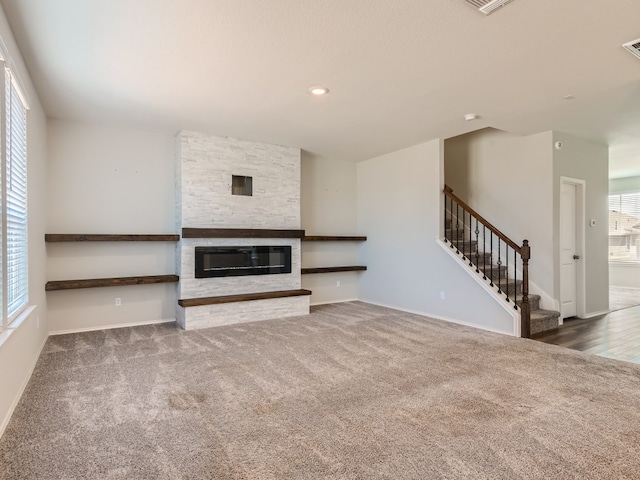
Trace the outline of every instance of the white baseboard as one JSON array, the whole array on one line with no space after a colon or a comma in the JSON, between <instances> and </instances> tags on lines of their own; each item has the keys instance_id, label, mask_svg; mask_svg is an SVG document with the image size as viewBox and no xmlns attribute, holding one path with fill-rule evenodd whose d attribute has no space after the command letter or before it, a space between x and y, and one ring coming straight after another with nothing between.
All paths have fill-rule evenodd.
<instances>
[{"instance_id":1,"label":"white baseboard","mask_svg":"<svg viewBox=\"0 0 640 480\"><path fill-rule=\"evenodd\" d=\"M50 336L67 334L74 333L78 333L110 329L122 328L138 326L159 324L175 322L176 321L175 317L170 319L163 319L147 321L137 322L131 322L122 324L118 324L102 326L97 326L73 329L54 331L49 332Z\"/></svg>"},{"instance_id":2,"label":"white baseboard","mask_svg":"<svg viewBox=\"0 0 640 480\"><path fill-rule=\"evenodd\" d=\"M360 299L361 302L392 309L425 317L432 319L438 320L461 325L491 332L499 334L517 337L514 333L512 333L473 324L455 319L429 313L417 311L400 307L367 300L365 299Z\"/></svg>"},{"instance_id":3,"label":"white baseboard","mask_svg":"<svg viewBox=\"0 0 640 480\"><path fill-rule=\"evenodd\" d=\"M28 371L28 374L23 382L22 386L17 393L5 417L0 425L0 438L3 435L5 430L8 425L11 418L27 386L42 352L48 338L46 335L38 350L37 355L36 354L33 361Z\"/></svg>"}]
</instances>

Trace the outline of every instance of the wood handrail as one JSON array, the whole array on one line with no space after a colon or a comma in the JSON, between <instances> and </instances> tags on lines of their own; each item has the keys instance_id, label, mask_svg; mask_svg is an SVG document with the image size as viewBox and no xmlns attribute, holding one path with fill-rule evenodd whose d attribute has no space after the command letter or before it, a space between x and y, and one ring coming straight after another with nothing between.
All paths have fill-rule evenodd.
<instances>
[{"instance_id":1,"label":"wood handrail","mask_svg":"<svg viewBox=\"0 0 640 480\"><path fill-rule=\"evenodd\" d=\"M512 248L522 255L521 247L514 242L506 235L494 226L465 202L453 193L453 190L449 186L445 185L443 193L454 200L468 212L469 212L500 238Z\"/></svg>"}]
</instances>

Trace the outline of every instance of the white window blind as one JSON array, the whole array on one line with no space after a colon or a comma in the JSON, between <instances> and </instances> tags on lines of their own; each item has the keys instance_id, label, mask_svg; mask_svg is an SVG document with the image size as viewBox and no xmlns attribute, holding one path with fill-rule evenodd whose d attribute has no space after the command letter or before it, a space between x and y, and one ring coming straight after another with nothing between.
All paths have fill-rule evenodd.
<instances>
[{"instance_id":1,"label":"white window blind","mask_svg":"<svg viewBox=\"0 0 640 480\"><path fill-rule=\"evenodd\" d=\"M609 195L609 260L613 262L640 262L640 192L628 193Z\"/></svg>"},{"instance_id":2,"label":"white window blind","mask_svg":"<svg viewBox=\"0 0 640 480\"><path fill-rule=\"evenodd\" d=\"M6 249L7 314L10 319L22 309L28 303L28 270L27 207L27 158L26 129L26 110L19 95L9 70L5 72L5 147L6 157L4 183L4 187L6 194L6 234L4 238Z\"/></svg>"}]
</instances>

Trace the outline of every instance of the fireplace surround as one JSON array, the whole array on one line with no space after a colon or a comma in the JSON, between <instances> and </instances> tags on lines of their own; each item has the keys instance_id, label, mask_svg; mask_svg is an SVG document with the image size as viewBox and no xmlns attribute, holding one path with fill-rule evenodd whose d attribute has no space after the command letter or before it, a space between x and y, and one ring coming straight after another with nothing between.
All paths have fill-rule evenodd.
<instances>
[{"instance_id":1,"label":"fireplace surround","mask_svg":"<svg viewBox=\"0 0 640 480\"><path fill-rule=\"evenodd\" d=\"M309 294L301 295L301 237L305 234L300 228L300 149L261 143L227 137L217 137L201 133L181 131L177 136L176 159L176 217L178 231L182 232L176 255L178 278L177 295L179 300L198 300L195 304L187 302L190 306L177 305L176 316L178 322L185 330L309 314ZM283 247L290 260L283 262L272 252L265 255L283 270L277 275L272 266L254 269L252 262L264 255L251 251L256 247ZM196 275L196 247L235 249L235 255L228 250L214 254ZM252 186L251 195L234 195L234 177L245 177L245 188L250 177ZM227 265L218 265L210 262L218 255L234 261ZM217 299L241 298L242 302L220 303ZM238 258L249 264L237 263ZM288 294L274 296L274 292ZM222 275L222 266L228 271Z\"/></svg>"}]
</instances>

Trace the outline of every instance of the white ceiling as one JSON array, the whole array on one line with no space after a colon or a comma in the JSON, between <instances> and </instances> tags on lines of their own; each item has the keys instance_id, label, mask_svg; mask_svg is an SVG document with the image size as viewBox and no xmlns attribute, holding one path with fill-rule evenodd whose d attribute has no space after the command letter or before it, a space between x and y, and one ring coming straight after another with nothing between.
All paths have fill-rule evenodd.
<instances>
[{"instance_id":1,"label":"white ceiling","mask_svg":"<svg viewBox=\"0 0 640 480\"><path fill-rule=\"evenodd\" d=\"M298 147L323 157L359 161L435 138L445 138L489 126L525 135L554 128L610 144L614 177L640 173L640 60L621 48L621 44L640 37L640 0L516 0L486 17L461 0L1 0L49 118L120 125L171 132L188 129ZM332 91L325 98L311 97L307 88L320 83ZM478 113L482 119L465 123L465 113Z\"/></svg>"}]
</instances>

